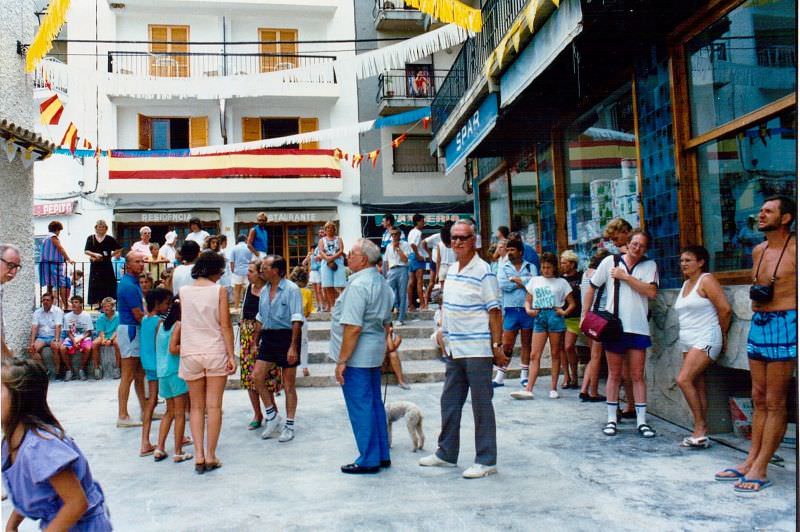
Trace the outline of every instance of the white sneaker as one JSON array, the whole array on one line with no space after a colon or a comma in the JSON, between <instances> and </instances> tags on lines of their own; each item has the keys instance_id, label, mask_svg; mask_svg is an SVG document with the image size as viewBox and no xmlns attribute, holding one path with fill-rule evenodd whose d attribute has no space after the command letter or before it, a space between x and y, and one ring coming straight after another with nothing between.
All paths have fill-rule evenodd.
<instances>
[{"instance_id":1,"label":"white sneaker","mask_svg":"<svg viewBox=\"0 0 800 532\"><path fill-rule=\"evenodd\" d=\"M531 400L535 398L532 392L525 390L519 390L511 393L510 396L515 399L522 400Z\"/></svg>"},{"instance_id":2,"label":"white sneaker","mask_svg":"<svg viewBox=\"0 0 800 532\"><path fill-rule=\"evenodd\" d=\"M98 367L94 369L94 376L96 380L101 380L103 377L103 373L101 368L99 367Z\"/></svg>"},{"instance_id":3,"label":"white sneaker","mask_svg":"<svg viewBox=\"0 0 800 532\"><path fill-rule=\"evenodd\" d=\"M549 398L552 399L558 399L559 397L559 395L557 391L555 390L551 390L549 393Z\"/></svg>"},{"instance_id":4,"label":"white sneaker","mask_svg":"<svg viewBox=\"0 0 800 532\"><path fill-rule=\"evenodd\" d=\"M283 425L283 419L280 415L276 415L272 420L267 421L266 420L264 424L265 428L261 435L261 439L268 439L272 437L276 432L280 430Z\"/></svg>"},{"instance_id":5,"label":"white sneaker","mask_svg":"<svg viewBox=\"0 0 800 532\"><path fill-rule=\"evenodd\" d=\"M72 380L74 375L72 370L67 370L65 374L64 380L66 381L70 381Z\"/></svg>"},{"instance_id":6,"label":"white sneaker","mask_svg":"<svg viewBox=\"0 0 800 532\"><path fill-rule=\"evenodd\" d=\"M455 467L458 465L441 459L434 453L430 455L419 459L418 463L420 466L431 467Z\"/></svg>"},{"instance_id":7,"label":"white sneaker","mask_svg":"<svg viewBox=\"0 0 800 532\"><path fill-rule=\"evenodd\" d=\"M294 439L294 429L284 426L281 432L280 436L278 440L280 442L286 442L290 441Z\"/></svg>"},{"instance_id":8,"label":"white sneaker","mask_svg":"<svg viewBox=\"0 0 800 532\"><path fill-rule=\"evenodd\" d=\"M82 381L86 381L87 379L87 378L85 370L81 369L80 369L78 373L78 379Z\"/></svg>"},{"instance_id":9,"label":"white sneaker","mask_svg":"<svg viewBox=\"0 0 800 532\"><path fill-rule=\"evenodd\" d=\"M490 466L479 464L474 464L464 471L462 476L468 479L472 479L485 477L497 473L497 466Z\"/></svg>"}]
</instances>

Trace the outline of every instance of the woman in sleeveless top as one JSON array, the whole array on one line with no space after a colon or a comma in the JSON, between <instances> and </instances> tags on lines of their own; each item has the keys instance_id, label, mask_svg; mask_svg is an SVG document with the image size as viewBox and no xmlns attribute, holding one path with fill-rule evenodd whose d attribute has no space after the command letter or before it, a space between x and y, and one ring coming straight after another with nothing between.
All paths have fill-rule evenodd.
<instances>
[{"instance_id":1,"label":"woman in sleeveless top","mask_svg":"<svg viewBox=\"0 0 800 532\"><path fill-rule=\"evenodd\" d=\"M265 284L260 275L261 260L256 259L249 264L247 276L249 283L245 291L240 322L240 378L241 388L247 390L253 411L253 418L248 426L248 430L257 430L261 425L263 417L260 407L259 397L252 379L255 361L258 353L258 344L255 340L259 330L259 322L255 319L258 312L260 294ZM273 392L280 391L280 370L274 365L268 372L266 381L267 389Z\"/></svg>"},{"instance_id":2,"label":"woman in sleeveless top","mask_svg":"<svg viewBox=\"0 0 800 532\"><path fill-rule=\"evenodd\" d=\"M329 221L324 225L325 236L320 239L318 247L321 259L322 259L320 269L321 283L326 301L327 308L332 309L338 296L344 288L346 283L346 278L344 264L344 247L341 237L336 236L336 227L334 223Z\"/></svg>"},{"instance_id":3,"label":"woman in sleeveless top","mask_svg":"<svg viewBox=\"0 0 800 532\"><path fill-rule=\"evenodd\" d=\"M731 308L718 281L708 273L709 253L703 246L689 246L683 250L680 259L680 265L683 273L686 278L674 305L679 321L679 339L684 357L684 361L676 381L684 394L694 419L694 429L691 437L684 438L681 445L685 447L706 448L711 445L707 437L707 426L706 422L707 404L704 372L725 350L727 332L731 321Z\"/></svg>"},{"instance_id":4,"label":"woman in sleeveless top","mask_svg":"<svg viewBox=\"0 0 800 532\"><path fill-rule=\"evenodd\" d=\"M71 284L67 272L67 264L74 264L60 242L58 235L64 229L60 221L52 221L48 226L49 234L42 244L40 264L40 286L47 287L47 291L58 295L62 309L67 309Z\"/></svg>"},{"instance_id":5,"label":"woman in sleeveless top","mask_svg":"<svg viewBox=\"0 0 800 532\"><path fill-rule=\"evenodd\" d=\"M172 335L180 335L180 363L179 374L188 384L191 404L190 425L195 447L195 471L199 474L215 469L222 465L215 454L222 423L222 397L227 377L235 371L232 328L228 304L227 291L216 283L220 278L226 265L224 257L213 251L205 251L199 257L192 270L193 284L180 288L180 297L182 314L179 328ZM204 446L206 432L208 437L205 451Z\"/></svg>"}]
</instances>

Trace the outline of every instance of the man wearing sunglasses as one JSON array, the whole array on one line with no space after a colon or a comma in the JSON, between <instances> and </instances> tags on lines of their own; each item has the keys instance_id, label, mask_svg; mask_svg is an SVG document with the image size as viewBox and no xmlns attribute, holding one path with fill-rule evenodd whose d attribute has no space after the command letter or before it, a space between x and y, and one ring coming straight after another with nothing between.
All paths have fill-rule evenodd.
<instances>
[{"instance_id":1,"label":"man wearing sunglasses","mask_svg":"<svg viewBox=\"0 0 800 532\"><path fill-rule=\"evenodd\" d=\"M0 244L0 349L2 354L2 358L9 358L13 356L5 341L5 334L6 330L5 319L5 310L3 306L3 297L4 285L14 279L21 267L21 259L19 249L15 246L11 244Z\"/></svg>"}]
</instances>

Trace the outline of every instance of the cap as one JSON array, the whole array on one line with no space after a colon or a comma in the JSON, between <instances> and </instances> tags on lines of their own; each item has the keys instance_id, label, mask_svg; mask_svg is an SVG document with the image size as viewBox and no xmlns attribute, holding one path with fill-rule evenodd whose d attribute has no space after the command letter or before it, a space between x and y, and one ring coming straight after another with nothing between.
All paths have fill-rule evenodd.
<instances>
[{"instance_id":1,"label":"cap","mask_svg":"<svg viewBox=\"0 0 800 532\"><path fill-rule=\"evenodd\" d=\"M168 244L174 244L177 238L177 233L174 231L169 231L165 236L165 242Z\"/></svg>"}]
</instances>

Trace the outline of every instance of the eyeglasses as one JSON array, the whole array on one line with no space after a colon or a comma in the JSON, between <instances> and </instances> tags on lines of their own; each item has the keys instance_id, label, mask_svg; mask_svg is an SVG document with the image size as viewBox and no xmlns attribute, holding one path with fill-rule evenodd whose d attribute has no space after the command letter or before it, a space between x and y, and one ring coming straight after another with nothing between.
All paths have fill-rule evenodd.
<instances>
[{"instance_id":1,"label":"eyeglasses","mask_svg":"<svg viewBox=\"0 0 800 532\"><path fill-rule=\"evenodd\" d=\"M22 265L18 263L11 262L4 259L0 258L0 262L1 261L6 264L8 269L11 271L17 270L22 268Z\"/></svg>"},{"instance_id":2,"label":"eyeglasses","mask_svg":"<svg viewBox=\"0 0 800 532\"><path fill-rule=\"evenodd\" d=\"M451 237L450 237L452 241L467 241L475 236L476 235L451 235Z\"/></svg>"}]
</instances>

